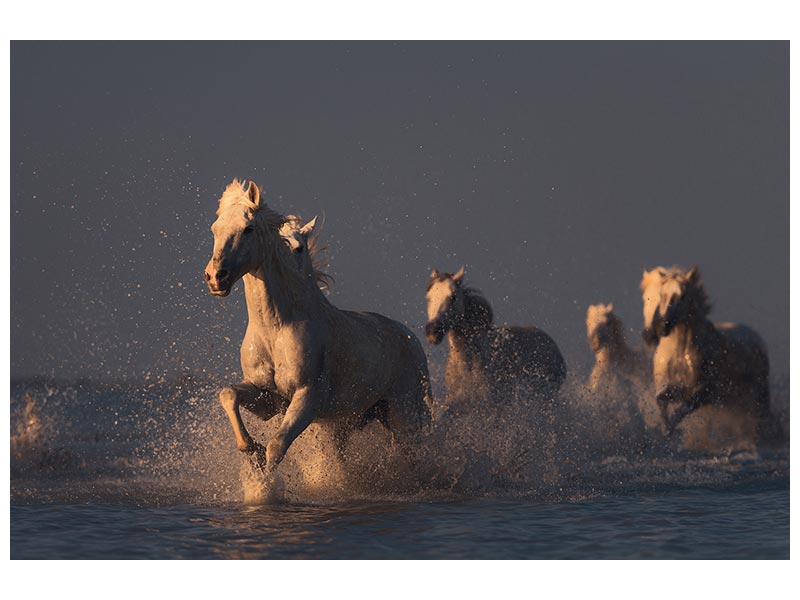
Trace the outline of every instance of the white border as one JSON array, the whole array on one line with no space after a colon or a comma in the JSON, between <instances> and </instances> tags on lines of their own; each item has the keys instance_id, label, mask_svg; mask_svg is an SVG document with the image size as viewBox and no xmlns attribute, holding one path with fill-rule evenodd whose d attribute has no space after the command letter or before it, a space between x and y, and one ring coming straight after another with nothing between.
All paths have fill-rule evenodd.
<instances>
[{"instance_id":1,"label":"white border","mask_svg":"<svg viewBox=\"0 0 800 600\"><path fill-rule=\"evenodd\" d=\"M400 3L358 2L248 2L202 3L141 0L137 2L36 1L8 3L4 8L6 39L553 39L792 39L797 20L788 1L677 1L648 4L640 1L608 2L423 2L415 0ZM279 562L206 564L198 562L102 563L48 561L47 565L17 561L4 577L7 592L45 597L80 591L84 599L113 596L140 598L144 593L199 598L285 593L305 598L318 594L353 597L489 597L504 596L649 598L702 597L749 598L785 596L795 589L789 563L613 562L371 562ZM8 443L3 444L3 502L8 507ZM9 382L9 331L3 327L3 376ZM2 183L9 190L9 143L3 144ZM3 46L3 82L9 86L9 44ZM7 241L10 226L7 200L1 217ZM9 289L2 296L4 322L9 323ZM5 540L3 559L8 559L8 510L3 521ZM796 98L796 69L791 61L792 99ZM9 242L3 245L3 263L9 273ZM5 115L9 115L9 87L2 96ZM4 139L9 140L9 118L3 121ZM3 428L8 433L8 408L3 409ZM797 372L798 357L791 356L792 373ZM791 340L796 339L797 323L792 323ZM792 260L798 247L792 237ZM792 547L797 536L792 526Z\"/></svg>"}]
</instances>

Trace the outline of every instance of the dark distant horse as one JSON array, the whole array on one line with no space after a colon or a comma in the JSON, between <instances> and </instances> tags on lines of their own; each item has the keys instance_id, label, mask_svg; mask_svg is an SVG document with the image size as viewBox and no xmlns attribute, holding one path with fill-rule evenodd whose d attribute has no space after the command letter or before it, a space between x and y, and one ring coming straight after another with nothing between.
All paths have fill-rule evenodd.
<instances>
[{"instance_id":1,"label":"dark distant horse","mask_svg":"<svg viewBox=\"0 0 800 600\"><path fill-rule=\"evenodd\" d=\"M507 399L519 391L547 401L552 400L567 376L565 362L556 344L546 333L535 327L494 327L493 322L493 311L487 300L476 290L463 285L464 267L453 275L435 270L431 274L426 295L428 309L427 338L430 343L439 344L448 333L450 350L446 370L446 401L448 408L481 410L496 399Z\"/></svg>"}]
</instances>

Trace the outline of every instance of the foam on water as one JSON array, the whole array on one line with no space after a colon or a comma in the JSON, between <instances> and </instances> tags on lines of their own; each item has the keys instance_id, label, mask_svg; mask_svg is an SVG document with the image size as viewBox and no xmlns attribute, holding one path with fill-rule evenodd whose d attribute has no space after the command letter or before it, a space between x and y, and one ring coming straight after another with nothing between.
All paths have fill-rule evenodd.
<instances>
[{"instance_id":1,"label":"foam on water","mask_svg":"<svg viewBox=\"0 0 800 600\"><path fill-rule=\"evenodd\" d=\"M723 483L744 478L784 476L788 473L788 445L758 449L729 437L709 437L704 447L683 448L679 437L666 442L643 421L627 399L598 399L586 394L578 382L569 381L553 409L545 411L533 397L522 394L513 399L496 399L494 405L456 414L438 411L436 426L422 435L411 451L394 447L388 432L376 422L355 433L346 447L344 463L338 459L329 430L314 424L295 441L274 477L268 481L236 449L228 421L217 401L218 385L187 380L179 383L149 382L138 386L40 382L19 383L12 386L11 454L12 500L17 503L102 501L136 503L141 505L259 503L329 504L353 500L429 500L477 497L532 497L557 500L583 498L615 490L666 485ZM256 440L265 444L278 426L278 418L265 423L244 412L245 423ZM704 429L710 417L700 414L690 428ZM784 401L780 390L776 390L777 403Z\"/></svg>"}]
</instances>

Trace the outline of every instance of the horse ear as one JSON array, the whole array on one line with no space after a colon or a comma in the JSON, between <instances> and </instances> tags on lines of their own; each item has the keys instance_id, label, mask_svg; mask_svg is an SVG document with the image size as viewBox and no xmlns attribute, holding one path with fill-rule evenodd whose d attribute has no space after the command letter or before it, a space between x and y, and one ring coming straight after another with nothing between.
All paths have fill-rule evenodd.
<instances>
[{"instance_id":1,"label":"horse ear","mask_svg":"<svg viewBox=\"0 0 800 600\"><path fill-rule=\"evenodd\" d=\"M453 276L453 281L458 281L462 279L465 273L465 266L462 266Z\"/></svg>"},{"instance_id":2,"label":"horse ear","mask_svg":"<svg viewBox=\"0 0 800 600\"><path fill-rule=\"evenodd\" d=\"M260 190L257 184L256 185L253 181L249 181L246 189L245 193L253 204L258 208L260 201Z\"/></svg>"},{"instance_id":3,"label":"horse ear","mask_svg":"<svg viewBox=\"0 0 800 600\"><path fill-rule=\"evenodd\" d=\"M438 269L435 268L431 271L430 276L431 279L440 277L439 276L439 272Z\"/></svg>"},{"instance_id":4,"label":"horse ear","mask_svg":"<svg viewBox=\"0 0 800 600\"><path fill-rule=\"evenodd\" d=\"M606 306L606 311L610 313L611 312L613 312L613 303L608 303Z\"/></svg>"},{"instance_id":5,"label":"horse ear","mask_svg":"<svg viewBox=\"0 0 800 600\"><path fill-rule=\"evenodd\" d=\"M687 272L686 276L687 280L693 283L697 283L700 279L700 275L699 270L697 266L694 266Z\"/></svg>"},{"instance_id":6,"label":"horse ear","mask_svg":"<svg viewBox=\"0 0 800 600\"><path fill-rule=\"evenodd\" d=\"M316 216L307 223L300 229L300 233L306 236L306 237L310 236L316 226L317 216Z\"/></svg>"}]
</instances>

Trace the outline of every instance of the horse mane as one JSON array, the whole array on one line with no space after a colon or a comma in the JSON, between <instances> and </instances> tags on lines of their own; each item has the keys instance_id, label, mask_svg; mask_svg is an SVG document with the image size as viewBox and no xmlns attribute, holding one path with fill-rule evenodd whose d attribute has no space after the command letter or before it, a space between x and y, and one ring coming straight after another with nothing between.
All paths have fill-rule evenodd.
<instances>
[{"instance_id":1,"label":"horse mane","mask_svg":"<svg viewBox=\"0 0 800 600\"><path fill-rule=\"evenodd\" d=\"M303 285L305 278L293 263L290 250L280 234L281 227L287 224L293 227L300 227L300 218L295 215L285 216L269 207L263 196L257 204L252 202L248 193L249 186L235 178L224 191L219 201L218 216L229 207L236 205L242 205L250 211L256 235L258 236L261 255L260 262L273 268L291 283L290 291ZM323 271L320 262L327 248L319 245L318 233L314 232L307 240L306 244L316 283L322 283L327 289L333 278ZM255 182L250 182L250 185L256 186Z\"/></svg>"},{"instance_id":2,"label":"horse mane","mask_svg":"<svg viewBox=\"0 0 800 600\"><path fill-rule=\"evenodd\" d=\"M493 323L493 310L490 304L480 291L474 288L463 287L464 302L465 306L464 319L468 324L474 327L485 328L490 328Z\"/></svg>"},{"instance_id":3,"label":"horse mane","mask_svg":"<svg viewBox=\"0 0 800 600\"><path fill-rule=\"evenodd\" d=\"M695 316L707 317L710 312L712 307L703 283L700 277L699 271L695 268L688 272L683 271L677 267L673 267L674 271L670 276L684 282L686 286L686 290L685 295L693 308L693 312Z\"/></svg>"}]
</instances>

